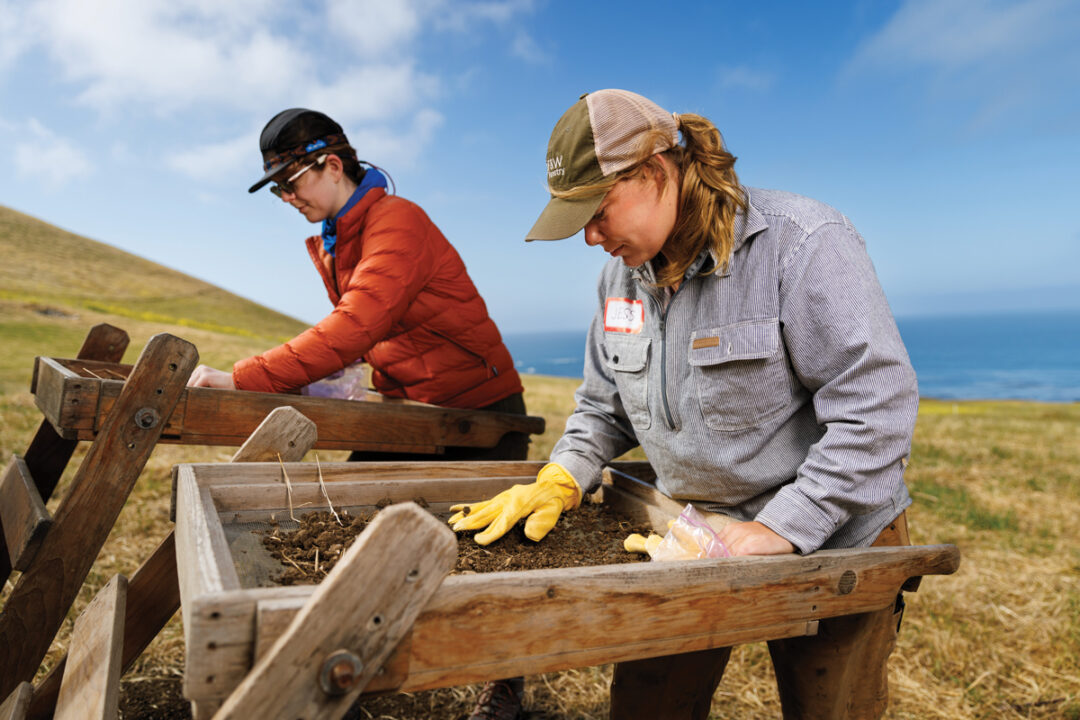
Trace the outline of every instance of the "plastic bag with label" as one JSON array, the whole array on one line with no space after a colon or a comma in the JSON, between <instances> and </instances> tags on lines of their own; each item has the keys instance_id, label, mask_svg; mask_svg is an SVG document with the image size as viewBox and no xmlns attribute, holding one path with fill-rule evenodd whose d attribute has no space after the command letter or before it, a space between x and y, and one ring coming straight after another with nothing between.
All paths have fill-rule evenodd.
<instances>
[{"instance_id":1,"label":"plastic bag with label","mask_svg":"<svg viewBox=\"0 0 1080 720\"><path fill-rule=\"evenodd\" d=\"M356 400L364 400L367 392L367 374L363 362L358 361L322 379L301 388L301 395L316 397Z\"/></svg>"}]
</instances>

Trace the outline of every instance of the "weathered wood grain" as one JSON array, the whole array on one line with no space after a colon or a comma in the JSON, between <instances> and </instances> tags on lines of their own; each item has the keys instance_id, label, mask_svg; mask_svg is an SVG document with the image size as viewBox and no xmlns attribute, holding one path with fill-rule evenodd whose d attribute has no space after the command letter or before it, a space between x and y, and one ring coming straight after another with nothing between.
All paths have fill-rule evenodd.
<instances>
[{"instance_id":1,"label":"weathered wood grain","mask_svg":"<svg viewBox=\"0 0 1080 720\"><path fill-rule=\"evenodd\" d=\"M414 622L407 662L398 656L393 667L409 669L403 680L392 673L372 689L412 691L785 637L815 633L819 619L873 610L890 605L907 577L955 571L959 554L952 545L910 548L877 548L821 552L807 556L742 558L449 576ZM199 702L219 702L249 673L252 655L260 659L316 588L255 588L192 598L185 695ZM541 463L492 463L490 478L480 471L468 476L464 467L431 463L387 463L368 474L354 463L324 467L333 502L364 504L378 497L405 499L418 494L440 500L530 479ZM204 513L257 513L281 500L268 492L268 465L242 467L243 478L229 477L212 465L183 466L212 499L200 501ZM604 500L647 508L659 518L672 517L649 502L655 495L622 491L625 480L615 476L604 490ZM314 497L315 477L293 464L289 468L297 498ZM681 503L667 510L679 512Z\"/></svg>"},{"instance_id":2,"label":"weathered wood grain","mask_svg":"<svg viewBox=\"0 0 1080 720\"><path fill-rule=\"evenodd\" d=\"M33 481L43 502L47 502L74 452L78 440L62 438L47 419L42 421L24 456L28 472ZM128 336L124 331L107 324L100 324L91 328L78 354L78 358L95 359L115 362L120 360L128 345ZM6 582L12 570L4 534L0 532L0 586ZM36 392L37 376L37 362L35 362L31 391Z\"/></svg>"},{"instance_id":3,"label":"weathered wood grain","mask_svg":"<svg viewBox=\"0 0 1080 720\"><path fill-rule=\"evenodd\" d=\"M75 622L67 661L57 700L55 720L112 720L117 717L127 588L127 579L117 574L98 593Z\"/></svg>"},{"instance_id":4,"label":"weathered wood grain","mask_svg":"<svg viewBox=\"0 0 1080 720\"><path fill-rule=\"evenodd\" d=\"M279 459L286 462L299 461L308 449L315 446L318 435L315 423L306 417L299 411L291 407L278 407L271 411L231 458L231 462L267 462Z\"/></svg>"},{"instance_id":5,"label":"weathered wood grain","mask_svg":"<svg viewBox=\"0 0 1080 720\"><path fill-rule=\"evenodd\" d=\"M20 576L0 616L0 695L6 695L21 681L31 679L53 639L161 433L162 419L171 413L199 357L193 345L181 339L162 334L153 337L145 347L104 429L89 449L72 482L70 489L55 513L53 526L42 543L32 567Z\"/></svg>"},{"instance_id":6,"label":"weathered wood grain","mask_svg":"<svg viewBox=\"0 0 1080 720\"><path fill-rule=\"evenodd\" d=\"M341 716L380 669L454 564L456 557L456 540L448 527L411 502L385 508L316 589L283 634L229 697L215 717L222 720L273 716L316 718ZM327 691L327 657L345 651L358 661L339 684L339 692Z\"/></svg>"},{"instance_id":7,"label":"weathered wood grain","mask_svg":"<svg viewBox=\"0 0 1080 720\"><path fill-rule=\"evenodd\" d=\"M24 459L15 455L0 478L0 524L11 567L24 572L30 565L52 521L34 483Z\"/></svg>"},{"instance_id":8,"label":"weathered wood grain","mask_svg":"<svg viewBox=\"0 0 1080 720\"><path fill-rule=\"evenodd\" d=\"M181 604L174 533L170 531L150 556L140 566L129 580L127 610L124 629L123 669L127 670L176 612ZM296 435L282 431L278 420L260 425L251 438L259 441L252 445L268 452L280 452L286 461L299 460L310 448L314 440L314 434L305 431ZM52 716L66 659L62 657L36 687L30 710L31 720L46 720ZM230 462L244 462L249 453L242 448ZM279 416L289 421L289 415Z\"/></svg>"},{"instance_id":9,"label":"weathered wood grain","mask_svg":"<svg viewBox=\"0 0 1080 720\"><path fill-rule=\"evenodd\" d=\"M447 447L495 447L506 433L541 433L544 429L544 418L478 410L446 408L418 403L354 401L287 394L260 393L192 387L181 396L172 415L166 420L161 442L208 445L241 445L273 408L292 406L316 423L320 435L317 448L394 451L437 454ZM109 369L103 365L78 364L65 359L39 358L35 399L44 414L64 436L90 440L106 420L123 384L120 380L108 379ZM113 374L123 374L126 369L119 365Z\"/></svg>"}]
</instances>

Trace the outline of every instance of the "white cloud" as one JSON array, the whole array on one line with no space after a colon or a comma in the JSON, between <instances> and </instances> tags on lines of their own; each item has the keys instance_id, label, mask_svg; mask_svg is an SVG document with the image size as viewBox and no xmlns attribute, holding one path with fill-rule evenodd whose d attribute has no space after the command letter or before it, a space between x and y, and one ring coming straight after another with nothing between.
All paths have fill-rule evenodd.
<instances>
[{"instance_id":1,"label":"white cloud","mask_svg":"<svg viewBox=\"0 0 1080 720\"><path fill-rule=\"evenodd\" d=\"M497 24L507 23L520 14L527 14L532 12L535 3L531 0L519 0L467 2L456 0L429 0L433 22L437 30L466 31L478 22L491 22Z\"/></svg>"},{"instance_id":2,"label":"white cloud","mask_svg":"<svg viewBox=\"0 0 1080 720\"><path fill-rule=\"evenodd\" d=\"M383 120L407 114L438 93L439 83L435 76L418 72L410 62L394 65L365 65L348 68L332 82L307 88L303 100L307 106L320 108L344 126L348 134L348 125L354 122Z\"/></svg>"},{"instance_id":3,"label":"white cloud","mask_svg":"<svg viewBox=\"0 0 1080 720\"><path fill-rule=\"evenodd\" d=\"M953 69L973 66L987 62L999 64L1025 56L1060 41L1075 42L1077 19L1074 5L1067 0L1029 0L1025 2L1010 2L979 0L907 0L885 27L862 46L855 59L856 64L896 63L921 64Z\"/></svg>"},{"instance_id":4,"label":"white cloud","mask_svg":"<svg viewBox=\"0 0 1080 720\"><path fill-rule=\"evenodd\" d=\"M443 116L434 110L426 109L418 112L407 127L363 126L348 133L350 142L357 150L359 157L372 163L390 169L413 166L431 141L435 132L443 123Z\"/></svg>"},{"instance_id":5,"label":"white cloud","mask_svg":"<svg viewBox=\"0 0 1080 720\"><path fill-rule=\"evenodd\" d=\"M511 49L513 55L533 64L544 64L550 62L550 56L540 47L532 36L524 31L520 31L515 34Z\"/></svg>"},{"instance_id":6,"label":"white cloud","mask_svg":"<svg viewBox=\"0 0 1080 720\"><path fill-rule=\"evenodd\" d=\"M14 148L14 160L16 172L20 177L36 181L52 190L58 189L72 181L90 175L92 167L87 155L68 140L55 134L35 119L29 119Z\"/></svg>"},{"instance_id":7,"label":"white cloud","mask_svg":"<svg viewBox=\"0 0 1080 720\"><path fill-rule=\"evenodd\" d=\"M276 36L260 25L263 7L253 0L237 3L210 3L205 0L100 0L91 4L75 0L44 0L33 6L34 18L41 33L40 41L59 65L66 79L83 87L77 99L106 113L121 104L142 103L165 112L207 101L223 107L242 107L269 102L286 84L310 72L310 59L293 46L289 39Z\"/></svg>"},{"instance_id":8,"label":"white cloud","mask_svg":"<svg viewBox=\"0 0 1080 720\"><path fill-rule=\"evenodd\" d=\"M31 42L30 35L26 30L22 9L14 3L0 0L0 71L13 62Z\"/></svg>"},{"instance_id":9,"label":"white cloud","mask_svg":"<svg viewBox=\"0 0 1080 720\"><path fill-rule=\"evenodd\" d=\"M390 2L383 0L328 0L327 13L330 28L349 39L358 53L364 56L373 57L388 53L399 53L410 48L413 40L419 32L421 24L417 3L410 0L397 0Z\"/></svg>"},{"instance_id":10,"label":"white cloud","mask_svg":"<svg viewBox=\"0 0 1080 720\"><path fill-rule=\"evenodd\" d=\"M1008 128L1022 117L1040 126L1053 125L1054 118L1077 113L1078 98L1073 90L1080 72L1080 45L1075 39L1080 33L1080 4L1064 0L906 0L886 25L859 47L841 77L846 80L871 78L880 85L901 77L915 82L928 100L923 116L956 118L966 129Z\"/></svg>"},{"instance_id":11,"label":"white cloud","mask_svg":"<svg viewBox=\"0 0 1080 720\"><path fill-rule=\"evenodd\" d=\"M724 67L719 69L718 80L721 88L738 88L756 91L765 91L771 87L775 79L774 74L754 69L744 65Z\"/></svg>"},{"instance_id":12,"label":"white cloud","mask_svg":"<svg viewBox=\"0 0 1080 720\"><path fill-rule=\"evenodd\" d=\"M257 133L245 133L244 135L222 142L200 146L173 153L166 157L167 166L197 181L207 183L215 183L221 180L230 180L222 177L224 168L239 168L253 165L257 156L257 145L253 145L252 138L257 137ZM256 167L251 167L252 181L256 178Z\"/></svg>"},{"instance_id":13,"label":"white cloud","mask_svg":"<svg viewBox=\"0 0 1080 720\"><path fill-rule=\"evenodd\" d=\"M205 183L220 183L249 168L258 128L282 107L303 106L319 108L341 122L351 140L359 134L400 162L413 162L442 122L436 105L443 94L444 68L422 68L420 40L425 32L466 32L489 23L504 25L532 9L532 0L497 2L458 2L451 0L328 0L301 5L286 5L266 0L36 0L15 13L10 0L0 0L0 70L31 46L41 51L70 101L90 108L107 120L153 115L191 124L203 145L190 145L166 155L168 168ZM511 50L521 57L540 58L541 54L529 37L520 32ZM237 126L244 126L245 134L237 136Z\"/></svg>"}]
</instances>

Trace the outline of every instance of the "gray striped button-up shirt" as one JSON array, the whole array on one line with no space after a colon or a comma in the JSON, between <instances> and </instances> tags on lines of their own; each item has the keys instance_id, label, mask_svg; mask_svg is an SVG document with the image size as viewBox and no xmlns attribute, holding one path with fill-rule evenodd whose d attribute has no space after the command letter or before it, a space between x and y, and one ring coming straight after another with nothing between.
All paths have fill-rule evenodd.
<instances>
[{"instance_id":1,"label":"gray striped button-up shirt","mask_svg":"<svg viewBox=\"0 0 1080 720\"><path fill-rule=\"evenodd\" d=\"M632 270L615 258L605 266L598 284L599 307L589 331L583 382L576 394L577 406L551 456L589 492L598 485L602 465L640 443L658 475L657 488L675 499L700 501L706 508L765 524L805 553L821 548L865 546L911 502L903 477L916 417L918 397L915 375L861 236L843 214L817 201L784 192L747 188L749 209L736 220L734 253L727 271L705 274L715 263L704 251L671 297L654 285L651 264Z\"/></svg>"}]
</instances>

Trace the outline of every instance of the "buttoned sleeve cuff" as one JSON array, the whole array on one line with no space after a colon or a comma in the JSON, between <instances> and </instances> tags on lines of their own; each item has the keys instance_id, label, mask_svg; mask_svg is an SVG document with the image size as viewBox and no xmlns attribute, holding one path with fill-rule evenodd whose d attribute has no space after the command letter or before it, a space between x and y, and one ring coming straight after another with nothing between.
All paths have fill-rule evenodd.
<instances>
[{"instance_id":1,"label":"buttoned sleeve cuff","mask_svg":"<svg viewBox=\"0 0 1080 720\"><path fill-rule=\"evenodd\" d=\"M800 554L807 554L818 550L836 530L839 525L818 506L797 490L792 484L781 489L762 509L754 519L766 526L793 544Z\"/></svg>"}]
</instances>

